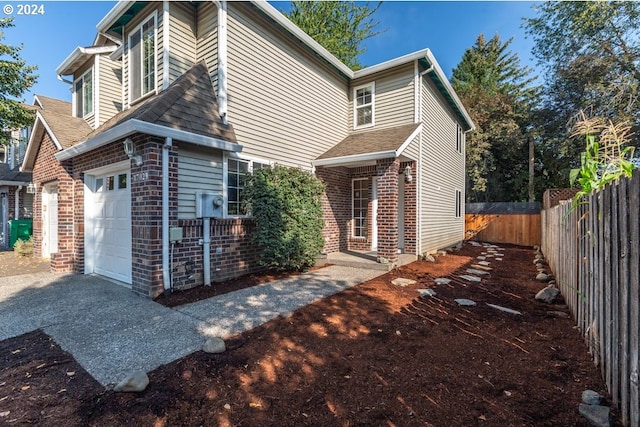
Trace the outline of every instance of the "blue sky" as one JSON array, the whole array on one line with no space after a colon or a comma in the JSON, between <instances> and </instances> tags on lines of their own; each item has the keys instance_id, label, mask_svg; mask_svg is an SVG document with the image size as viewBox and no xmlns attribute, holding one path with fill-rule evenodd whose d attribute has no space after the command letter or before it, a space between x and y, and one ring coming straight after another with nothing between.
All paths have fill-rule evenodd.
<instances>
[{"instance_id":1,"label":"blue sky","mask_svg":"<svg viewBox=\"0 0 640 427\"><path fill-rule=\"evenodd\" d=\"M385 1L376 15L384 32L366 42L367 51L360 59L363 64L372 65L425 48L430 48L444 71L450 77L452 69L458 64L465 50L472 46L480 32L489 38L498 33L503 40L513 37L512 51L518 53L523 65L535 66L531 53L532 42L525 38L524 31L521 27L523 17L533 17L532 2L506 1ZM47 1L35 3L44 5L44 14L29 16L15 14L20 5L27 2L4 1L1 6L10 5L14 11L12 15L6 15L4 7L0 16L15 16L15 27L6 30L4 43L12 45L23 44L22 57L31 65L37 65L39 77L37 86L24 97L29 104L33 101L33 94L37 93L66 100L71 100L68 84L58 81L55 70L76 46L91 46L96 34L96 25L115 3L111 1ZM289 2L273 2L279 10L286 7Z\"/></svg>"}]
</instances>

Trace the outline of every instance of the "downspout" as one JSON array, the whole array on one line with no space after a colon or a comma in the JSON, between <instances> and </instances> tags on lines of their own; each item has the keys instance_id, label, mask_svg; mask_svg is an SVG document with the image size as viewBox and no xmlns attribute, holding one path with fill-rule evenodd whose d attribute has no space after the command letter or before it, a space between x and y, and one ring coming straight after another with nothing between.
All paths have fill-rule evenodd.
<instances>
[{"instance_id":1,"label":"downspout","mask_svg":"<svg viewBox=\"0 0 640 427\"><path fill-rule=\"evenodd\" d=\"M210 249L210 241L211 243L210 234L210 218L205 216L203 219L203 271L204 286L211 286L211 269L210 262L211 258Z\"/></svg>"},{"instance_id":2,"label":"downspout","mask_svg":"<svg viewBox=\"0 0 640 427\"><path fill-rule=\"evenodd\" d=\"M14 219L19 219L19 198L20 200L19 194L23 187L21 185L17 187L15 194L15 200L14 215Z\"/></svg>"},{"instance_id":3,"label":"downspout","mask_svg":"<svg viewBox=\"0 0 640 427\"><path fill-rule=\"evenodd\" d=\"M165 290L171 290L170 270L169 259L169 248L170 244L169 239L169 151L172 146L172 137L165 137L165 143L162 148L162 262L163 284Z\"/></svg>"},{"instance_id":4,"label":"downspout","mask_svg":"<svg viewBox=\"0 0 640 427\"><path fill-rule=\"evenodd\" d=\"M227 0L213 0L218 9L217 17L218 16L217 30L218 44L217 54L218 92L218 101L219 113L225 125L228 123L228 112L227 107L228 103L227 82L227 26Z\"/></svg>"},{"instance_id":5,"label":"downspout","mask_svg":"<svg viewBox=\"0 0 640 427\"><path fill-rule=\"evenodd\" d=\"M163 48L163 58L162 87L163 91L167 89L169 85L169 76L170 40L170 32L169 23L170 19L169 2L168 0L164 0L163 5L163 28L162 32Z\"/></svg>"}]
</instances>

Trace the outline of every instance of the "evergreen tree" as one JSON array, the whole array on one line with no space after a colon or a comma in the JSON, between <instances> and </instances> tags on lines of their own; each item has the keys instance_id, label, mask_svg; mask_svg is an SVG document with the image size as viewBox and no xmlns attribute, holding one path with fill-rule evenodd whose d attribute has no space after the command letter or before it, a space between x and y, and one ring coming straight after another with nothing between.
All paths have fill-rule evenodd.
<instances>
[{"instance_id":1,"label":"evergreen tree","mask_svg":"<svg viewBox=\"0 0 640 427\"><path fill-rule=\"evenodd\" d=\"M364 3L349 1L292 1L290 12L283 12L288 18L321 45L354 71L362 68L362 64L358 61L358 56L364 53L367 49L362 45L363 41L380 33L376 29L380 24L372 17L380 6L379 2L374 8L368 3Z\"/></svg>"},{"instance_id":2,"label":"evergreen tree","mask_svg":"<svg viewBox=\"0 0 640 427\"><path fill-rule=\"evenodd\" d=\"M527 199L528 169L528 138L533 138L533 111L539 100L539 87L534 85L535 77L531 77L531 69L521 66L518 56L508 50L511 40L503 42L498 35L488 40L481 34L474 45L465 51L461 61L453 71L452 83L454 88L476 125L476 130L467 136L467 202L492 201L521 201Z\"/></svg>"}]
</instances>

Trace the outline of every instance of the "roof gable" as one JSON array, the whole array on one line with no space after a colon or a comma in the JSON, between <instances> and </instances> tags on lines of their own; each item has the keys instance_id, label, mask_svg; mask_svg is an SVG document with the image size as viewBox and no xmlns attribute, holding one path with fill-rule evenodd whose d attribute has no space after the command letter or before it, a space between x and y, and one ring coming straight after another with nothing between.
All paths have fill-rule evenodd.
<instances>
[{"instance_id":1,"label":"roof gable","mask_svg":"<svg viewBox=\"0 0 640 427\"><path fill-rule=\"evenodd\" d=\"M132 107L119 113L84 138L88 140L95 137L108 130L129 120L133 119L174 129L232 142L236 142L236 137L232 126L224 123L218 111L217 101L207 66L204 61L200 61L174 81L167 89Z\"/></svg>"},{"instance_id":2,"label":"roof gable","mask_svg":"<svg viewBox=\"0 0 640 427\"><path fill-rule=\"evenodd\" d=\"M44 134L48 134L58 150L62 150L66 148L71 147L74 143L83 138L91 132L91 127L81 118L71 116L71 103L53 98L47 97L40 95L35 95L34 102L37 107L36 116L31 136L28 143L21 169L23 171L30 171L33 169L35 162Z\"/></svg>"}]
</instances>

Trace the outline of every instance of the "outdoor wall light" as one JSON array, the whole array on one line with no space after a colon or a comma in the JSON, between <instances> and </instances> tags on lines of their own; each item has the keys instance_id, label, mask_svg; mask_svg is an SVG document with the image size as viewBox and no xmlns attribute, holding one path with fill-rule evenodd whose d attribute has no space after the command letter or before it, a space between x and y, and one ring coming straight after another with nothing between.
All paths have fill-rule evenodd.
<instances>
[{"instance_id":1,"label":"outdoor wall light","mask_svg":"<svg viewBox=\"0 0 640 427\"><path fill-rule=\"evenodd\" d=\"M404 171L405 177L405 182L409 183L412 182L413 178L411 172L412 174L412 171L411 166L406 166Z\"/></svg>"},{"instance_id":2,"label":"outdoor wall light","mask_svg":"<svg viewBox=\"0 0 640 427\"><path fill-rule=\"evenodd\" d=\"M133 159L135 162L136 166L141 166L143 163L142 156L136 154L136 150L134 142L129 138L126 138L124 142L123 142L125 154L127 155L129 159Z\"/></svg>"},{"instance_id":3,"label":"outdoor wall light","mask_svg":"<svg viewBox=\"0 0 640 427\"><path fill-rule=\"evenodd\" d=\"M26 188L27 194L35 194L36 192L36 185L33 183L29 183Z\"/></svg>"}]
</instances>

